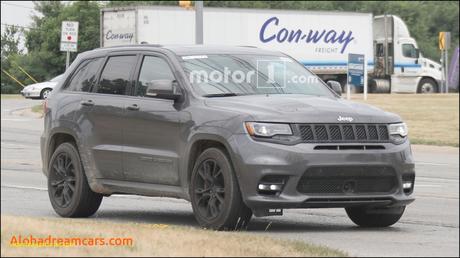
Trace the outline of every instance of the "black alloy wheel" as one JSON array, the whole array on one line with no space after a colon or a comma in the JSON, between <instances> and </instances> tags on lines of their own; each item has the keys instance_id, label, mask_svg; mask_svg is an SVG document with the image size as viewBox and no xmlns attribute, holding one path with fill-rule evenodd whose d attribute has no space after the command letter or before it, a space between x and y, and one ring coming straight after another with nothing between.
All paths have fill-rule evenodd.
<instances>
[{"instance_id":1,"label":"black alloy wheel","mask_svg":"<svg viewBox=\"0 0 460 258\"><path fill-rule=\"evenodd\" d=\"M64 152L59 154L54 161L51 167L50 175L50 179L51 193L54 199L56 204L62 208L68 207L70 204L75 193L76 187L75 167L69 154Z\"/></svg>"},{"instance_id":2,"label":"black alloy wheel","mask_svg":"<svg viewBox=\"0 0 460 258\"><path fill-rule=\"evenodd\" d=\"M222 205L224 205L225 195L225 191L224 178L220 167L214 159L208 159L201 163L198 169L198 175L195 179L195 185L196 187L194 191L195 197L198 201L198 210L201 214L203 216L210 220L214 219L218 216L222 209Z\"/></svg>"}]
</instances>

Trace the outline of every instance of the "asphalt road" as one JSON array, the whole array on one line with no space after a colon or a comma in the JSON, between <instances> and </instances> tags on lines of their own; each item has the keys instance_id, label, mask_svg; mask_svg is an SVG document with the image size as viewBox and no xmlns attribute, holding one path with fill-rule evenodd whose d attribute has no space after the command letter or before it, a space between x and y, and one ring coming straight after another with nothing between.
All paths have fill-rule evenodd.
<instances>
[{"instance_id":1,"label":"asphalt road","mask_svg":"<svg viewBox=\"0 0 460 258\"><path fill-rule=\"evenodd\" d=\"M285 210L284 216L257 218L253 219L248 229L250 233L267 235L277 238L286 238L311 242L343 250L354 256L459 256L459 148L441 147L413 146L417 172L415 193L416 201L408 207L401 221L392 227L383 229L362 229L355 226L347 217L343 209L319 209ZM41 217L58 217L51 208L46 190L46 179L41 172L39 139L43 126L42 119L18 114L14 111L41 103L41 101L17 99L6 100L2 99L1 104L1 214ZM114 196L104 199L98 212L92 219L136 222L143 223L162 223L197 227L190 204L183 200L164 198L153 198L134 196Z\"/></svg>"}]
</instances>

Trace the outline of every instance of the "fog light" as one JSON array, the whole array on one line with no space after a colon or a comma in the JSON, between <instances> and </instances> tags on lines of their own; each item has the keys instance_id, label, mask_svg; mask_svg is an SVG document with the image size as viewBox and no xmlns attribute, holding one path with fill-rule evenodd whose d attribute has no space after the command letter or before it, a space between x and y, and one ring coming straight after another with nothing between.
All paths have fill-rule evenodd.
<instances>
[{"instance_id":1,"label":"fog light","mask_svg":"<svg viewBox=\"0 0 460 258\"><path fill-rule=\"evenodd\" d=\"M282 186L283 185L277 184L259 184L258 187L259 190L263 190L265 191L269 190L274 191L280 191Z\"/></svg>"},{"instance_id":2,"label":"fog light","mask_svg":"<svg viewBox=\"0 0 460 258\"><path fill-rule=\"evenodd\" d=\"M412 183L410 182L406 182L404 183L403 184L403 189L411 189L412 187Z\"/></svg>"},{"instance_id":3,"label":"fog light","mask_svg":"<svg viewBox=\"0 0 460 258\"><path fill-rule=\"evenodd\" d=\"M258 193L264 195L275 195L280 194L287 180L287 176L281 175L265 175L259 182L257 186L258 189Z\"/></svg>"},{"instance_id":4,"label":"fog light","mask_svg":"<svg viewBox=\"0 0 460 258\"><path fill-rule=\"evenodd\" d=\"M281 191L282 189L282 185L280 184L264 183L262 183L258 185L259 192L266 194L275 194Z\"/></svg>"},{"instance_id":5,"label":"fog light","mask_svg":"<svg viewBox=\"0 0 460 258\"><path fill-rule=\"evenodd\" d=\"M270 190L275 191L280 191L281 189L281 185L272 184L271 186L270 184Z\"/></svg>"},{"instance_id":6,"label":"fog light","mask_svg":"<svg viewBox=\"0 0 460 258\"><path fill-rule=\"evenodd\" d=\"M269 190L270 189L270 185L264 184L259 184L258 187L259 190Z\"/></svg>"}]
</instances>

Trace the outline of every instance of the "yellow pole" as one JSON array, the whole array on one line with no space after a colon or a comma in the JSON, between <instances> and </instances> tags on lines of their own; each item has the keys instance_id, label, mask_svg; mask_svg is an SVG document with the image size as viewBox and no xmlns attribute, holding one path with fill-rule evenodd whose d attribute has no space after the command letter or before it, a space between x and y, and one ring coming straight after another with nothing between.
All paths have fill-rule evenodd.
<instances>
[{"instance_id":1,"label":"yellow pole","mask_svg":"<svg viewBox=\"0 0 460 258\"><path fill-rule=\"evenodd\" d=\"M23 84L18 80L10 74L4 70L2 68L2 71L12 79L22 86L23 87L25 87L24 84Z\"/></svg>"},{"instance_id":2,"label":"yellow pole","mask_svg":"<svg viewBox=\"0 0 460 258\"><path fill-rule=\"evenodd\" d=\"M36 83L38 83L38 81L34 79L31 75L24 70L21 66L17 65L18 68L24 73L32 80Z\"/></svg>"}]
</instances>

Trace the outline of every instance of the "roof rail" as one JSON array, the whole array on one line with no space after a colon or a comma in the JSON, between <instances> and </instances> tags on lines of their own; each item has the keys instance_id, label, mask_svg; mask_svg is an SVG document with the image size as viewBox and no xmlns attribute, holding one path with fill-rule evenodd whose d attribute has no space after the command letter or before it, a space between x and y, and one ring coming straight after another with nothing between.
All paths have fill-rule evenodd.
<instances>
[{"instance_id":1,"label":"roof rail","mask_svg":"<svg viewBox=\"0 0 460 258\"><path fill-rule=\"evenodd\" d=\"M102 49L114 48L125 47L138 47L142 46L155 47L163 47L163 45L157 44L152 44L143 43L139 44L134 44L124 45L120 45L105 47L99 48Z\"/></svg>"}]
</instances>

